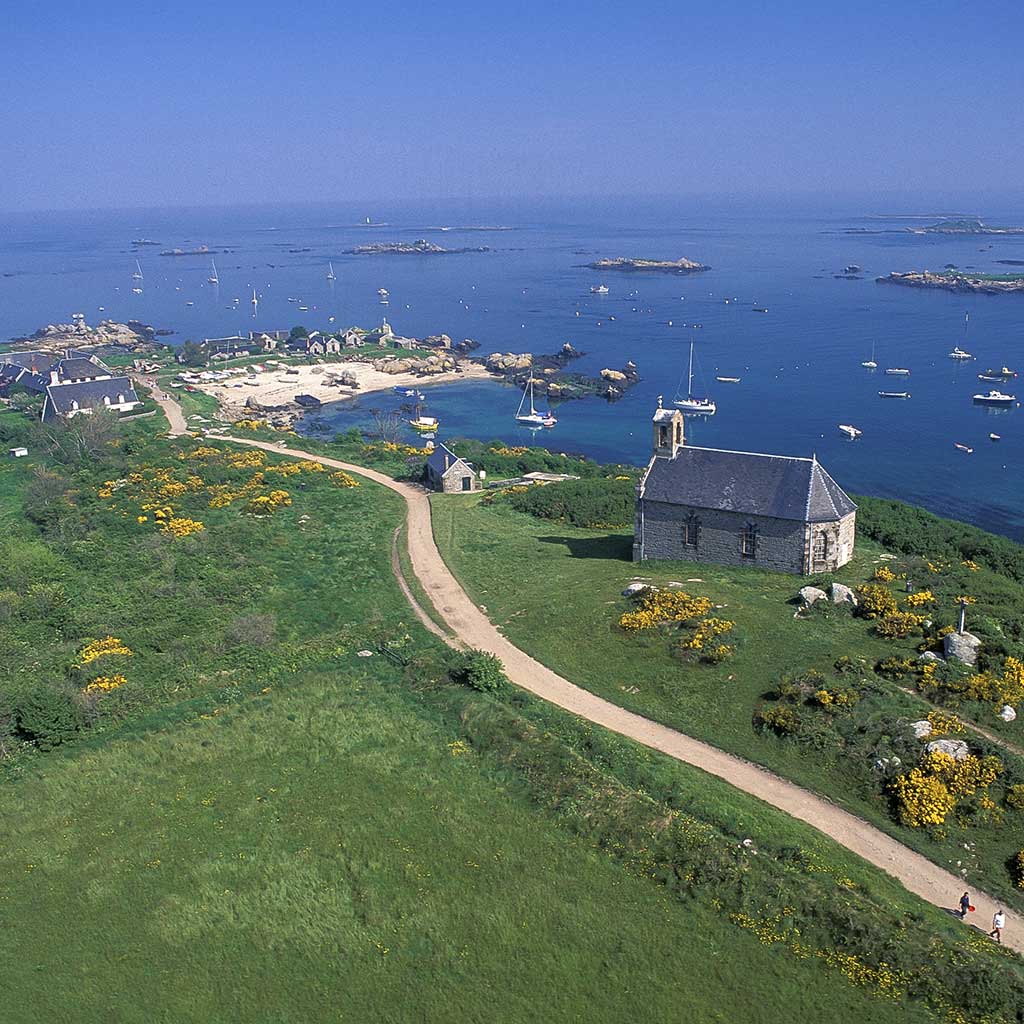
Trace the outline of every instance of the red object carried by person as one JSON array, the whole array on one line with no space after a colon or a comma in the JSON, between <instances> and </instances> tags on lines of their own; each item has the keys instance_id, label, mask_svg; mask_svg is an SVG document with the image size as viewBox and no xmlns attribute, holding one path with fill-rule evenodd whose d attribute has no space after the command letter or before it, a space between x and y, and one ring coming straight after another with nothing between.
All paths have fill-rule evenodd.
<instances>
[{"instance_id":1,"label":"red object carried by person","mask_svg":"<svg viewBox=\"0 0 1024 1024\"><path fill-rule=\"evenodd\" d=\"M976 909L973 905L970 905L968 908L970 912L975 912L975 908Z\"/></svg>"}]
</instances>

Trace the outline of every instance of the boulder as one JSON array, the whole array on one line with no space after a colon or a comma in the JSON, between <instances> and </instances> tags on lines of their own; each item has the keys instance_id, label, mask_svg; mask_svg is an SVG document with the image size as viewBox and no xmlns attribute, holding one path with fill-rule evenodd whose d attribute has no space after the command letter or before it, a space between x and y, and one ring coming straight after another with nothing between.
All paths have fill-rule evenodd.
<instances>
[{"instance_id":1,"label":"boulder","mask_svg":"<svg viewBox=\"0 0 1024 1024\"><path fill-rule=\"evenodd\" d=\"M962 761L969 755L969 745L964 741L944 738L933 741L927 744L926 749L928 753L936 752L940 752L948 755L956 761Z\"/></svg>"},{"instance_id":2,"label":"boulder","mask_svg":"<svg viewBox=\"0 0 1024 1024\"><path fill-rule=\"evenodd\" d=\"M846 603L855 606L858 604L857 598L853 590L849 587L845 585L837 583L832 583L829 591L831 599L834 604L841 604Z\"/></svg>"},{"instance_id":3,"label":"boulder","mask_svg":"<svg viewBox=\"0 0 1024 1024\"><path fill-rule=\"evenodd\" d=\"M926 651L919 655L917 660L920 662L938 662L942 660L936 652L930 651Z\"/></svg>"},{"instance_id":4,"label":"boulder","mask_svg":"<svg viewBox=\"0 0 1024 1024\"><path fill-rule=\"evenodd\" d=\"M981 645L980 639L968 632L960 633L955 632L946 635L943 641L945 658L958 660L967 665L975 665L977 661L978 651Z\"/></svg>"},{"instance_id":5,"label":"boulder","mask_svg":"<svg viewBox=\"0 0 1024 1024\"><path fill-rule=\"evenodd\" d=\"M828 599L826 593L822 590L818 588L810 586L805 586L799 590L799 599L801 604L805 606L812 606L816 601Z\"/></svg>"},{"instance_id":6,"label":"boulder","mask_svg":"<svg viewBox=\"0 0 1024 1024\"><path fill-rule=\"evenodd\" d=\"M623 382L627 380L626 374L617 370L607 368L600 370L600 376L605 380L612 382Z\"/></svg>"},{"instance_id":7,"label":"boulder","mask_svg":"<svg viewBox=\"0 0 1024 1024\"><path fill-rule=\"evenodd\" d=\"M1015 709L1009 705L1004 705L997 716L1005 722L1011 722L1015 720L1017 716Z\"/></svg>"},{"instance_id":8,"label":"boulder","mask_svg":"<svg viewBox=\"0 0 1024 1024\"><path fill-rule=\"evenodd\" d=\"M622 592L623 596L628 597L632 597L650 588L649 585L644 583L635 582L628 585Z\"/></svg>"},{"instance_id":9,"label":"boulder","mask_svg":"<svg viewBox=\"0 0 1024 1024\"><path fill-rule=\"evenodd\" d=\"M924 739L932 733L932 724L926 719L913 722L911 725L916 739Z\"/></svg>"},{"instance_id":10,"label":"boulder","mask_svg":"<svg viewBox=\"0 0 1024 1024\"><path fill-rule=\"evenodd\" d=\"M486 357L485 366L489 371L502 373L530 368L534 359L530 353L521 354L507 353L492 353Z\"/></svg>"}]
</instances>

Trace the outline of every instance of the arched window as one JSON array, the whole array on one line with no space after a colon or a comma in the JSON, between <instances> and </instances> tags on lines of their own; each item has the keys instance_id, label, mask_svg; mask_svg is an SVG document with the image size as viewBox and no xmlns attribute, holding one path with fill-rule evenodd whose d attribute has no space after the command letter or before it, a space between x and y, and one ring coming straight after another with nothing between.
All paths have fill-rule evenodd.
<instances>
[{"instance_id":1,"label":"arched window","mask_svg":"<svg viewBox=\"0 0 1024 1024\"><path fill-rule=\"evenodd\" d=\"M757 554L757 523L749 522L740 532L740 553L742 558L755 559Z\"/></svg>"},{"instance_id":2,"label":"arched window","mask_svg":"<svg viewBox=\"0 0 1024 1024\"><path fill-rule=\"evenodd\" d=\"M695 513L691 513L682 521L682 542L684 546L693 547L697 547L699 539L700 529L700 520Z\"/></svg>"},{"instance_id":3,"label":"arched window","mask_svg":"<svg viewBox=\"0 0 1024 1024\"><path fill-rule=\"evenodd\" d=\"M823 531L815 535L813 543L813 552L812 554L815 570L822 569L826 566L830 547L828 535Z\"/></svg>"}]
</instances>

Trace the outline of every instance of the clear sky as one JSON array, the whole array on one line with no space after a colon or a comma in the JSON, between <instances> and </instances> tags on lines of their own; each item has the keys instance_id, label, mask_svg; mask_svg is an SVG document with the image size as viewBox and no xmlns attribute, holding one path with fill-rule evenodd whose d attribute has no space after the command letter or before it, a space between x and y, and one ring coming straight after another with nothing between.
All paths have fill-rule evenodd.
<instances>
[{"instance_id":1,"label":"clear sky","mask_svg":"<svg viewBox=\"0 0 1024 1024\"><path fill-rule=\"evenodd\" d=\"M1024 195L1024 2L980 6L936 0L898 3L572 2L369 3L104 0L5 4L0 39L0 210L400 198L724 194L888 194L979 197Z\"/></svg>"}]
</instances>

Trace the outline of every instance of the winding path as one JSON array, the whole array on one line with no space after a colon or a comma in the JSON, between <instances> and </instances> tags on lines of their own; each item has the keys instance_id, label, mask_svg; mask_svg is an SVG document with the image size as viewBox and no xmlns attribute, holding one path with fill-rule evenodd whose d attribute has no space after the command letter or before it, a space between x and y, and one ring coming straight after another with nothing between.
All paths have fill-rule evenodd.
<instances>
[{"instance_id":1,"label":"winding path","mask_svg":"<svg viewBox=\"0 0 1024 1024\"><path fill-rule=\"evenodd\" d=\"M377 471L277 444L225 436L225 440L288 456L311 460L367 478L401 495L407 504L408 550L413 572L453 637L441 636L448 644L484 650L500 658L511 682L576 715L718 777L811 826L901 882L910 891L943 910L953 907L966 887L970 889L977 911L971 920L987 931L998 902L868 823L832 803L748 761L620 707L564 679L509 642L473 602L444 562L433 536L429 495L417 486L399 482ZM1005 945L1024 953L1024 920L1016 913L1007 912ZM442 635L406 585L402 587L417 616L437 635ZM402 584L396 553L393 560Z\"/></svg>"}]
</instances>

